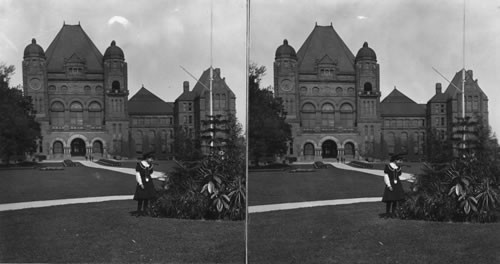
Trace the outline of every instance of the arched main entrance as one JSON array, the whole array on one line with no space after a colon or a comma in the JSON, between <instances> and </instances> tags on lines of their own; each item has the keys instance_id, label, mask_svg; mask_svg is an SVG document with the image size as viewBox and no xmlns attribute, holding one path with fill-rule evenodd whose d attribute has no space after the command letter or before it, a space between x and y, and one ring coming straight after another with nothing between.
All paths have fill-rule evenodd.
<instances>
[{"instance_id":1,"label":"arched main entrance","mask_svg":"<svg viewBox=\"0 0 500 264\"><path fill-rule=\"evenodd\" d=\"M86 152L86 146L84 141L80 138L75 138L71 143L71 156L85 156Z\"/></svg>"},{"instance_id":2,"label":"arched main entrance","mask_svg":"<svg viewBox=\"0 0 500 264\"><path fill-rule=\"evenodd\" d=\"M337 144L332 140L326 140L322 145L322 157L325 158L337 158L338 151L337 150Z\"/></svg>"}]
</instances>

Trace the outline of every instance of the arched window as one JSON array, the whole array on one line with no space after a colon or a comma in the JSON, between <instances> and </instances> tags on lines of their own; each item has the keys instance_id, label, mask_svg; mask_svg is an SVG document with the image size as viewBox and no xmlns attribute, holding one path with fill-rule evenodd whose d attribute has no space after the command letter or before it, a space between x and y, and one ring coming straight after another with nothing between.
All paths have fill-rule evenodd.
<instances>
[{"instance_id":1,"label":"arched window","mask_svg":"<svg viewBox=\"0 0 500 264\"><path fill-rule=\"evenodd\" d=\"M101 126L102 124L103 115L102 108L100 103L94 101L90 103L88 109L89 123L94 126Z\"/></svg>"},{"instance_id":2,"label":"arched window","mask_svg":"<svg viewBox=\"0 0 500 264\"><path fill-rule=\"evenodd\" d=\"M401 143L401 152L406 153L408 149L408 133L406 132L402 132L401 135L401 139L400 137Z\"/></svg>"},{"instance_id":3,"label":"arched window","mask_svg":"<svg viewBox=\"0 0 500 264\"><path fill-rule=\"evenodd\" d=\"M156 151L155 147L156 143L155 141L156 137L155 139L156 134L154 130L150 130L148 134L149 147L149 151L154 151L154 152Z\"/></svg>"},{"instance_id":4,"label":"arched window","mask_svg":"<svg viewBox=\"0 0 500 264\"><path fill-rule=\"evenodd\" d=\"M83 125L83 106L81 103L77 102L73 102L70 106L70 124L72 125L76 125L80 126Z\"/></svg>"},{"instance_id":5,"label":"arched window","mask_svg":"<svg viewBox=\"0 0 500 264\"><path fill-rule=\"evenodd\" d=\"M348 90L348 95L354 95L355 93L355 91L353 87L349 87Z\"/></svg>"},{"instance_id":6,"label":"arched window","mask_svg":"<svg viewBox=\"0 0 500 264\"><path fill-rule=\"evenodd\" d=\"M307 103L303 105L302 110L302 122L303 126L309 128L313 128L315 127L316 115L316 111L314 105L311 103Z\"/></svg>"},{"instance_id":7,"label":"arched window","mask_svg":"<svg viewBox=\"0 0 500 264\"><path fill-rule=\"evenodd\" d=\"M322 122L322 126L327 127L333 127L334 125L334 109L333 105L329 103L325 103L322 107L321 118Z\"/></svg>"},{"instance_id":8,"label":"arched window","mask_svg":"<svg viewBox=\"0 0 500 264\"><path fill-rule=\"evenodd\" d=\"M478 96L474 96L473 100L474 98L474 100L472 104L472 107L474 111L480 110L479 109L479 98Z\"/></svg>"},{"instance_id":9,"label":"arched window","mask_svg":"<svg viewBox=\"0 0 500 264\"><path fill-rule=\"evenodd\" d=\"M215 94L214 99L214 109L218 109L216 110L220 109L220 94Z\"/></svg>"},{"instance_id":10,"label":"arched window","mask_svg":"<svg viewBox=\"0 0 500 264\"><path fill-rule=\"evenodd\" d=\"M50 115L52 126L55 126L60 127L64 126L64 113L65 109L63 103L58 101L51 103L50 111Z\"/></svg>"},{"instance_id":11,"label":"arched window","mask_svg":"<svg viewBox=\"0 0 500 264\"><path fill-rule=\"evenodd\" d=\"M336 93L339 97L339 95L343 95L343 89L341 87L337 87L336 89Z\"/></svg>"},{"instance_id":12,"label":"arched window","mask_svg":"<svg viewBox=\"0 0 500 264\"><path fill-rule=\"evenodd\" d=\"M101 141L97 140L95 141L94 142L92 146L92 151L93 153L102 154L103 152L103 146Z\"/></svg>"},{"instance_id":13,"label":"arched window","mask_svg":"<svg viewBox=\"0 0 500 264\"><path fill-rule=\"evenodd\" d=\"M414 132L413 137L413 150L414 154L419 154L419 148L420 144L419 140L419 136L418 132Z\"/></svg>"},{"instance_id":14,"label":"arched window","mask_svg":"<svg viewBox=\"0 0 500 264\"><path fill-rule=\"evenodd\" d=\"M136 153L142 153L143 151L143 134L141 130L139 130L135 133L135 137L134 139L136 147Z\"/></svg>"},{"instance_id":15,"label":"arched window","mask_svg":"<svg viewBox=\"0 0 500 264\"><path fill-rule=\"evenodd\" d=\"M64 150L63 152L63 145L61 141L56 141L55 143L54 141L53 148L53 154L63 154Z\"/></svg>"},{"instance_id":16,"label":"arched window","mask_svg":"<svg viewBox=\"0 0 500 264\"><path fill-rule=\"evenodd\" d=\"M118 93L120 90L120 82L116 81L113 81L112 84L112 92L114 93Z\"/></svg>"},{"instance_id":17,"label":"arched window","mask_svg":"<svg viewBox=\"0 0 500 264\"><path fill-rule=\"evenodd\" d=\"M161 133L161 149L162 153L166 153L167 139L167 134L166 130L162 130Z\"/></svg>"},{"instance_id":18,"label":"arched window","mask_svg":"<svg viewBox=\"0 0 500 264\"><path fill-rule=\"evenodd\" d=\"M221 95L221 101L220 105L221 109L226 109L226 94L224 93L222 94Z\"/></svg>"},{"instance_id":19,"label":"arched window","mask_svg":"<svg viewBox=\"0 0 500 264\"><path fill-rule=\"evenodd\" d=\"M354 121L354 114L352 105L348 103L345 103L341 105L340 110L340 122L342 127L353 127Z\"/></svg>"},{"instance_id":20,"label":"arched window","mask_svg":"<svg viewBox=\"0 0 500 264\"><path fill-rule=\"evenodd\" d=\"M300 90L300 94L302 95L306 95L307 93L307 88L305 87L301 87Z\"/></svg>"},{"instance_id":21,"label":"arched window","mask_svg":"<svg viewBox=\"0 0 500 264\"><path fill-rule=\"evenodd\" d=\"M371 92L372 90L372 84L370 82L366 82L364 85L364 92Z\"/></svg>"},{"instance_id":22,"label":"arched window","mask_svg":"<svg viewBox=\"0 0 500 264\"><path fill-rule=\"evenodd\" d=\"M387 149L388 153L392 155L393 154L395 153L395 134L393 132L389 132L387 135L386 143L387 145Z\"/></svg>"},{"instance_id":23,"label":"arched window","mask_svg":"<svg viewBox=\"0 0 500 264\"><path fill-rule=\"evenodd\" d=\"M314 156L314 145L311 143L306 143L304 146L304 156Z\"/></svg>"},{"instance_id":24,"label":"arched window","mask_svg":"<svg viewBox=\"0 0 500 264\"><path fill-rule=\"evenodd\" d=\"M344 154L345 156L350 158L354 158L355 154L355 151L354 144L350 142L349 142L345 144L344 150Z\"/></svg>"}]
</instances>

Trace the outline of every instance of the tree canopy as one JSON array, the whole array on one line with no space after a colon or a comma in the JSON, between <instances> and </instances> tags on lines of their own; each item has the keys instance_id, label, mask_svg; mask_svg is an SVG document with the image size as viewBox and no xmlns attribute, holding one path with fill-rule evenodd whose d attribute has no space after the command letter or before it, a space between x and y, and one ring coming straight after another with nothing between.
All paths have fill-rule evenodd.
<instances>
[{"instance_id":1,"label":"tree canopy","mask_svg":"<svg viewBox=\"0 0 500 264\"><path fill-rule=\"evenodd\" d=\"M34 152L37 145L36 141L40 136L40 125L35 120L35 111L30 97L23 96L22 90L17 87L9 87L8 81L16 69L12 66L5 66L5 64L0 64L0 157L8 162L13 155L22 155Z\"/></svg>"},{"instance_id":2,"label":"tree canopy","mask_svg":"<svg viewBox=\"0 0 500 264\"><path fill-rule=\"evenodd\" d=\"M291 138L291 126L286 121L286 112L285 112L282 99L274 97L271 89L260 89L260 81L266 70L264 66L259 67L255 64L251 64L249 75L249 103L248 110L249 138L248 142L249 154L249 158L257 164L261 158L285 154L288 147L287 145Z\"/></svg>"}]
</instances>

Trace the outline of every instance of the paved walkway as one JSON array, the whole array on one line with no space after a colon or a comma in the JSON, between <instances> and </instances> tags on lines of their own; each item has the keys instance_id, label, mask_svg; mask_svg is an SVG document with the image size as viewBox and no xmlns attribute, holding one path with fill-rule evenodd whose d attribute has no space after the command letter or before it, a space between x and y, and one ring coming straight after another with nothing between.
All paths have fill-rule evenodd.
<instances>
[{"instance_id":1,"label":"paved walkway","mask_svg":"<svg viewBox=\"0 0 500 264\"><path fill-rule=\"evenodd\" d=\"M382 170L368 169L359 168L353 167L343 163L330 162L326 162L324 163L330 164L335 167L340 169L351 170L357 171L369 174L371 174L384 177L384 173ZM410 182L414 181L414 175L412 174L403 172L401 176L400 177L401 180L410 181Z\"/></svg>"},{"instance_id":2,"label":"paved walkway","mask_svg":"<svg viewBox=\"0 0 500 264\"><path fill-rule=\"evenodd\" d=\"M348 204L368 202L377 202L381 201L381 197L369 197L365 198L341 199L319 201L287 203L251 206L248 207L248 213L257 213L281 210L285 210L323 206L339 205ZM23 209L44 207L60 205L110 201L123 200L130 200L134 197L131 195L123 195L119 196L110 196L94 197L67 199L41 201L25 202L5 204L0 204L0 211L18 210ZM104 166L91 161L78 161L84 166L115 171L131 175L135 175L135 169L128 168ZM353 170L379 176L383 176L383 171L378 170L364 169L352 167L342 163L325 162L340 169ZM413 174L403 173L401 179L411 181L413 180ZM163 172L155 172L153 175L154 178L160 178L164 175ZM306 165L311 163L302 163Z\"/></svg>"},{"instance_id":3,"label":"paved walkway","mask_svg":"<svg viewBox=\"0 0 500 264\"><path fill-rule=\"evenodd\" d=\"M286 203L265 205L249 206L248 211L250 213L259 213L273 211L285 210L314 207L323 206L341 205L348 204L360 203L369 202L381 202L382 197L370 197L366 198L362 198L342 199L329 200L319 201L306 202Z\"/></svg>"},{"instance_id":4,"label":"paved walkway","mask_svg":"<svg viewBox=\"0 0 500 264\"><path fill-rule=\"evenodd\" d=\"M80 198L68 199L48 200L42 201L24 202L4 204L0 204L0 211L20 210L21 209L36 208L72 204L91 203L108 201L125 200L132 200L134 195L121 195L119 196L108 196L96 197Z\"/></svg>"}]
</instances>

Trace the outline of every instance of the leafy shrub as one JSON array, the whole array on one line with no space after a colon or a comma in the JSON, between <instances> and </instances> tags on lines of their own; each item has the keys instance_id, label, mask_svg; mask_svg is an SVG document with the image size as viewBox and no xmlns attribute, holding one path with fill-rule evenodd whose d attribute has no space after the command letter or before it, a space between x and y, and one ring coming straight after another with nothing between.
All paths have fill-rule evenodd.
<instances>
[{"instance_id":1,"label":"leafy shrub","mask_svg":"<svg viewBox=\"0 0 500 264\"><path fill-rule=\"evenodd\" d=\"M246 206L246 190L243 155L228 155L224 153L215 153L212 155L208 156L197 162L184 162L174 172L169 175L166 185L167 189L160 192L159 197L153 207L155 216L192 219L220 219L241 220L245 218Z\"/></svg>"},{"instance_id":2,"label":"leafy shrub","mask_svg":"<svg viewBox=\"0 0 500 264\"><path fill-rule=\"evenodd\" d=\"M63 165L66 167L74 167L81 166L81 164L77 162L72 162L74 161L68 159L63 161Z\"/></svg>"},{"instance_id":3,"label":"leafy shrub","mask_svg":"<svg viewBox=\"0 0 500 264\"><path fill-rule=\"evenodd\" d=\"M500 191L496 179L496 165L488 164L478 159L473 155L465 155L462 157L454 160L448 165L438 164L432 165L428 165L423 174L417 176L417 180L412 186L411 191L407 194L407 198L403 204L400 211L400 217L410 219L418 219L436 221L455 221L492 222L497 220L499 212L498 207L500 203L499 195Z\"/></svg>"}]
</instances>

